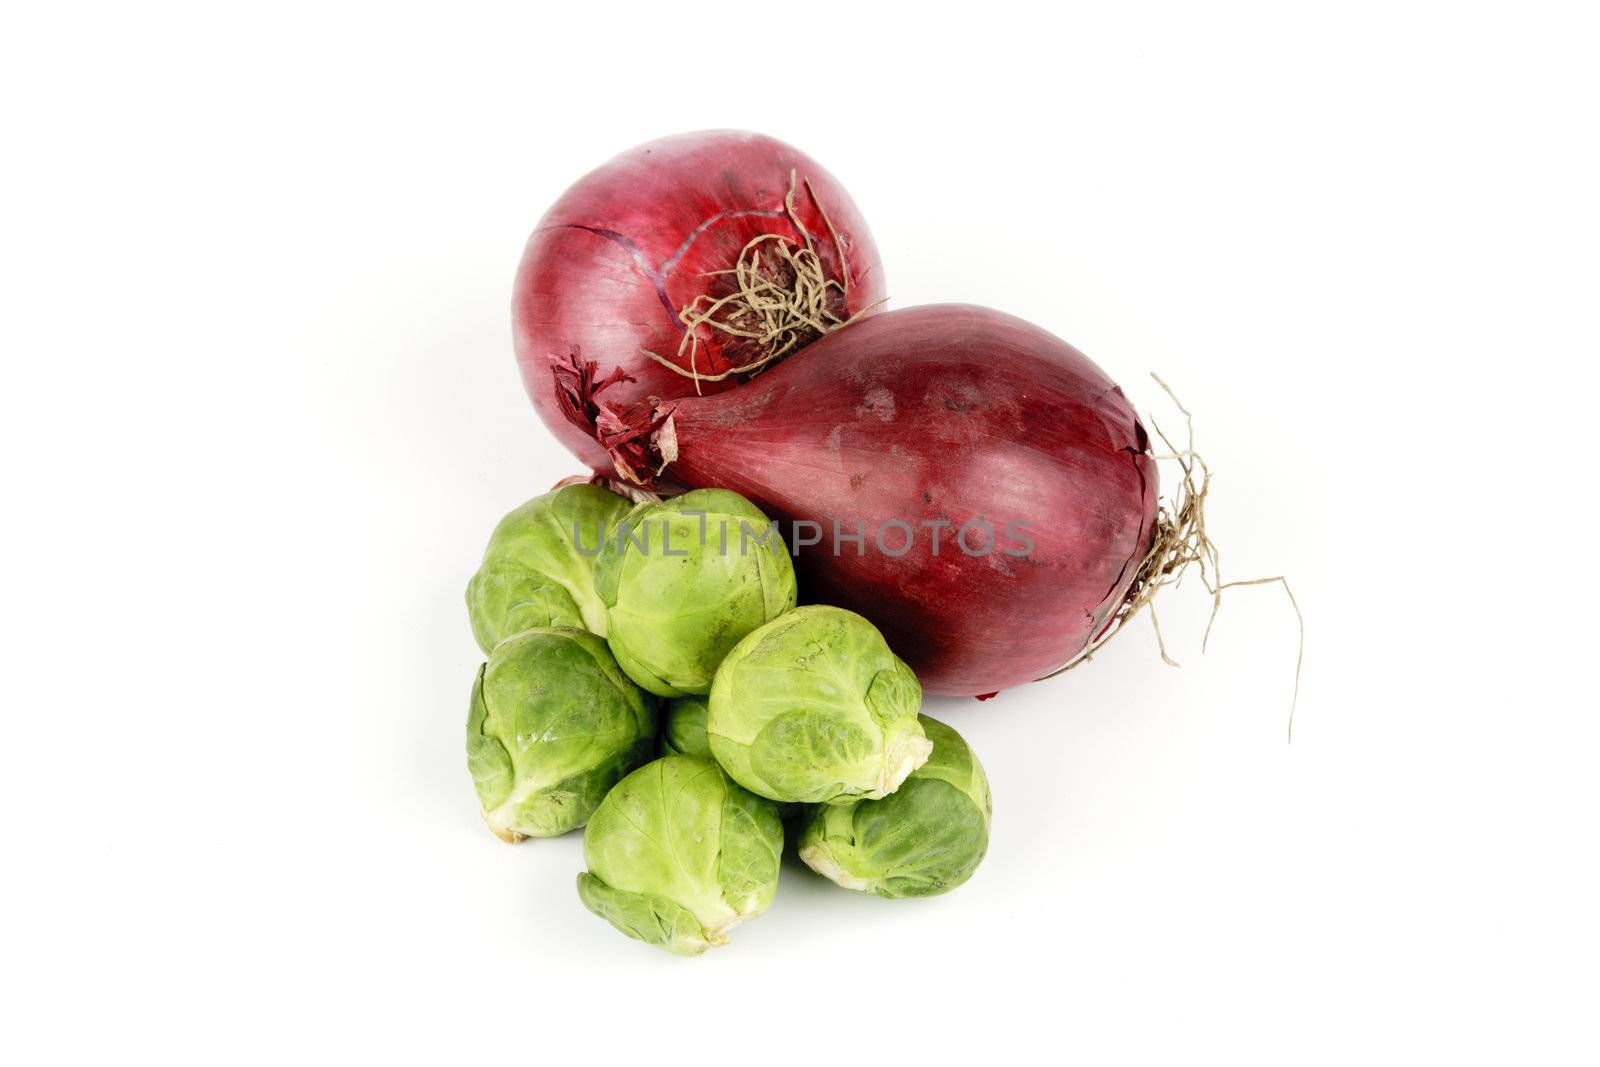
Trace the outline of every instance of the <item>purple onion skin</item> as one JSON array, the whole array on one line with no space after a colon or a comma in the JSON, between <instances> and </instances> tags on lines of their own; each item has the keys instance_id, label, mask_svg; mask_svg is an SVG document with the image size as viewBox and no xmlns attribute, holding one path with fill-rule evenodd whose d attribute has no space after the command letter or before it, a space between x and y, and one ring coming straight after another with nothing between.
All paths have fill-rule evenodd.
<instances>
[{"instance_id":1,"label":"purple onion skin","mask_svg":"<svg viewBox=\"0 0 1600 1067\"><path fill-rule=\"evenodd\" d=\"M696 395L695 382L655 363L639 351L644 348L675 361L683 329L676 313L700 295L718 292L728 279L706 273L731 269L747 241L768 232L799 241L802 236L783 208L795 174L794 206L828 277L850 283L835 309L841 319L866 311L886 296L878 250L857 207L837 180L805 154L768 136L724 129L668 137L626 151L574 183L548 211L529 238L515 281L512 310L515 348L525 387L543 421L568 449L598 472L611 473L611 462L587 425L566 410L552 373L552 359L594 362L593 377L601 381L618 369L634 380L611 383L597 399L616 405ZM694 366L701 374L717 374L756 355L743 343L702 329L705 340ZM700 391L711 395L739 387L738 378L701 383Z\"/></svg>"},{"instance_id":2,"label":"purple onion skin","mask_svg":"<svg viewBox=\"0 0 1600 1067\"><path fill-rule=\"evenodd\" d=\"M671 403L678 455L665 476L686 486L718 486L740 492L776 519L820 523L824 537L796 560L807 599L853 609L874 622L932 695L983 695L1040 678L1079 655L1123 602L1156 528L1158 474L1143 426L1119 387L1085 356L1049 333L1015 317L970 305L931 305L877 314L830 334L735 391ZM996 540L986 555L967 555L955 542L955 532L974 519L989 522ZM874 543L881 527L888 550L899 551L906 534L894 522L909 523L917 537L897 559ZM833 543L834 523L849 534L864 526L866 544ZM965 542L976 552L983 544L983 529L973 525ZM929 522L948 522L935 554Z\"/></svg>"}]
</instances>

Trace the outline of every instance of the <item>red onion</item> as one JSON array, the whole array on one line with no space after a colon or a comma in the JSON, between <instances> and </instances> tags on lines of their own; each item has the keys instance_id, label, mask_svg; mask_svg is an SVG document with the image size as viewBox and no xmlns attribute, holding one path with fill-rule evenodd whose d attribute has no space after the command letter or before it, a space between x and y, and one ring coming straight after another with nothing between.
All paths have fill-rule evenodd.
<instances>
[{"instance_id":1,"label":"red onion","mask_svg":"<svg viewBox=\"0 0 1600 1067\"><path fill-rule=\"evenodd\" d=\"M992 310L964 305L934 305L878 314L829 335L739 390L605 411L606 436L619 466L645 481L666 460L666 477L684 485L732 488L791 526L791 540L801 540L797 519L820 524L821 543L800 551L799 570L809 598L853 609L874 621L932 694L981 695L1039 678L1075 660L1119 615L1151 549L1157 526L1158 473L1144 428L1119 388L1084 355L1036 326ZM863 543L835 540L835 527L844 534L864 533ZM985 536L983 522L991 533L991 550L977 555Z\"/></svg>"},{"instance_id":2,"label":"red onion","mask_svg":"<svg viewBox=\"0 0 1600 1067\"><path fill-rule=\"evenodd\" d=\"M883 302L885 292L878 251L855 204L832 176L799 151L758 133L709 131L664 138L623 153L572 185L545 215L528 241L515 284L513 314L515 347L525 386L544 422L575 455L599 471L611 469L606 455L594 442L597 396L610 404L724 392L757 370Z\"/></svg>"}]
</instances>

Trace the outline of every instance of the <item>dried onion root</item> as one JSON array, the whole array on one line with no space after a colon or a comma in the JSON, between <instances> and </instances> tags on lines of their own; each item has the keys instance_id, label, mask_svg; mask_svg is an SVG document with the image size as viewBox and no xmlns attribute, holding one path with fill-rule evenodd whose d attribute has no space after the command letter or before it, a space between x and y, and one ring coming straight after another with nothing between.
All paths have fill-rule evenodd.
<instances>
[{"instance_id":1,"label":"dried onion root","mask_svg":"<svg viewBox=\"0 0 1600 1067\"><path fill-rule=\"evenodd\" d=\"M685 328L673 360L641 347L640 353L678 374L692 379L699 394L700 383L721 381L736 375L752 375L807 344L880 306L882 299L845 318L835 308L846 308L850 285L848 269L841 269L841 278L828 278L810 232L801 221L794 204L798 178L792 170L783 209L801 239L797 241L776 233L759 234L744 245L733 268L703 273L702 277L732 277L734 290L717 298L703 293L679 310L678 319ZM697 367L703 328L749 342L763 354L718 373L701 373ZM808 180L803 184L828 228L840 267L846 267L845 248Z\"/></svg>"},{"instance_id":2,"label":"dried onion root","mask_svg":"<svg viewBox=\"0 0 1600 1067\"><path fill-rule=\"evenodd\" d=\"M1191 567L1197 568L1200 580L1212 598L1212 608L1201 646L1204 655L1226 588L1280 584L1296 614L1299 636L1294 685L1286 737L1291 741L1304 653L1304 619L1287 579L1283 575L1225 582L1221 579L1220 552L1206 531L1205 510L1212 472L1194 446L1193 416L1166 382L1152 372L1152 376L1186 419L1186 446L1179 450L1151 416L1152 429L1169 450L1152 458L1177 463L1183 475L1172 501L1160 503L1152 546L1141 562L1126 598L1099 635L1079 656L1044 678L1054 677L1086 662L1143 609L1148 609L1160 656L1171 667L1181 666L1168 654L1153 601L1167 587L1177 587Z\"/></svg>"}]
</instances>

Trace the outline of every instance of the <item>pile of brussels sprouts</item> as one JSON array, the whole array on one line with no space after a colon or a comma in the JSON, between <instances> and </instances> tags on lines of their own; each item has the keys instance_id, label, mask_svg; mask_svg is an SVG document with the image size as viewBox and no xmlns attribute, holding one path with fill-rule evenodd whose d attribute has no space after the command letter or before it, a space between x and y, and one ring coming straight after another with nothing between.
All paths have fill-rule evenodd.
<instances>
[{"instance_id":1,"label":"pile of brussels sprouts","mask_svg":"<svg viewBox=\"0 0 1600 1067\"><path fill-rule=\"evenodd\" d=\"M487 825L502 840L555 836L583 826L586 871L577 877L582 904L629 936L680 954L695 956L771 905L777 886L787 823L803 863L841 886L889 898L938 895L967 881L986 852L992 803L982 766L956 731L919 713L922 687L873 626L859 615L826 605L796 607L796 580L787 546L763 513L737 494L713 488L637 505L596 485L569 485L528 502L502 519L466 592L472 629L487 658L473 686L467 729L468 763Z\"/></svg>"}]
</instances>

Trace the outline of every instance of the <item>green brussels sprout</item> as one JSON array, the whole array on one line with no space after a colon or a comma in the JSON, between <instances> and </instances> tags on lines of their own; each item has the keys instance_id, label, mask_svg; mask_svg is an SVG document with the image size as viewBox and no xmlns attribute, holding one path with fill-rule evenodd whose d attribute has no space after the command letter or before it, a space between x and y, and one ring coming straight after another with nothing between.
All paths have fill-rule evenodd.
<instances>
[{"instance_id":1,"label":"green brussels sprout","mask_svg":"<svg viewBox=\"0 0 1600 1067\"><path fill-rule=\"evenodd\" d=\"M480 568L467 585L466 597L470 620L478 645L487 654L505 637L535 626L578 626L605 637L607 629L606 609L593 589L593 566L609 533L619 527L630 506L626 499L592 484L569 485L530 500L504 517L493 531Z\"/></svg>"},{"instance_id":2,"label":"green brussels sprout","mask_svg":"<svg viewBox=\"0 0 1600 1067\"><path fill-rule=\"evenodd\" d=\"M662 755L677 755L694 756L709 759L713 758L707 733L708 702L704 697L684 697L667 701L663 709L662 742Z\"/></svg>"},{"instance_id":3,"label":"green brussels sprout","mask_svg":"<svg viewBox=\"0 0 1600 1067\"><path fill-rule=\"evenodd\" d=\"M708 701L703 697L686 697L666 701L663 714L661 754L696 756L714 760L707 731ZM775 804L780 819L787 823L810 810L808 805L779 802Z\"/></svg>"},{"instance_id":4,"label":"green brussels sprout","mask_svg":"<svg viewBox=\"0 0 1600 1067\"><path fill-rule=\"evenodd\" d=\"M584 855L589 871L578 876L578 894L586 907L627 935L680 955L700 955L708 946L725 945L728 931L767 910L776 892L784 834L773 804L738 787L711 759L668 755L632 772L607 794L584 832Z\"/></svg>"},{"instance_id":5,"label":"green brussels sprout","mask_svg":"<svg viewBox=\"0 0 1600 1067\"><path fill-rule=\"evenodd\" d=\"M660 696L706 695L720 660L743 636L796 605L796 580L787 547L762 513L737 493L705 488L659 503L638 505L627 515L616 537L609 538L595 569L595 588L607 607L610 646L623 670L640 686Z\"/></svg>"},{"instance_id":6,"label":"green brussels sprout","mask_svg":"<svg viewBox=\"0 0 1600 1067\"><path fill-rule=\"evenodd\" d=\"M709 700L708 732L713 755L736 782L771 800L805 803L845 803L856 797L875 799L891 794L927 758L932 747L917 720L922 688L910 668L890 651L882 636L865 618L843 609L819 605L798 608L748 635L729 653L717 673Z\"/></svg>"},{"instance_id":7,"label":"green brussels sprout","mask_svg":"<svg viewBox=\"0 0 1600 1067\"><path fill-rule=\"evenodd\" d=\"M655 745L656 701L626 679L600 637L576 628L533 628L511 636L496 646L474 684L467 728L468 763L487 825L502 840L555 836L584 825L608 791L624 775L650 758Z\"/></svg>"},{"instance_id":8,"label":"green brussels sprout","mask_svg":"<svg viewBox=\"0 0 1600 1067\"><path fill-rule=\"evenodd\" d=\"M931 755L893 794L879 799L816 807L800 841L799 856L809 867L845 888L868 891L885 898L932 896L952 890L969 879L987 852L992 807L989 786L980 763L962 737L950 727L926 716L920 716L921 727L934 746Z\"/></svg>"}]
</instances>

